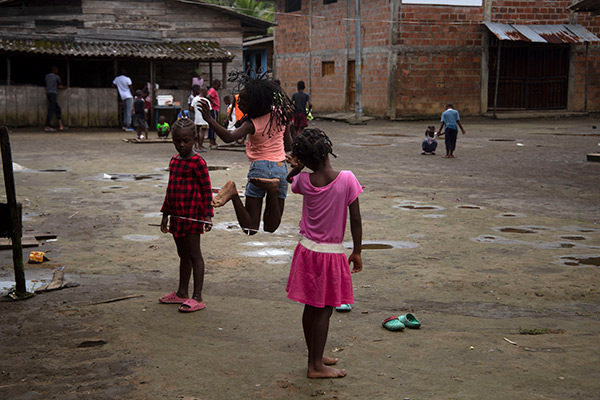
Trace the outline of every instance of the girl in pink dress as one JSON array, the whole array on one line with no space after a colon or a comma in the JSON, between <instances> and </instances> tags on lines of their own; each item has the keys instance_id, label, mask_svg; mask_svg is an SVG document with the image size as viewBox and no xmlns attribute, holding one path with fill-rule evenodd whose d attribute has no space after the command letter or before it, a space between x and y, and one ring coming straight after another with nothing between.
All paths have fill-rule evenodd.
<instances>
[{"instance_id":1,"label":"girl in pink dress","mask_svg":"<svg viewBox=\"0 0 600 400\"><path fill-rule=\"evenodd\" d=\"M307 377L312 378L336 378L346 376L346 370L330 367L339 360L323 356L329 325L329 320L334 307L354 303L351 274L362 270L361 246L362 238L362 225L358 197L362 191L362 187L351 171L335 171L331 166L328 154L332 154L332 143L325 133L317 129L306 129L293 140L291 156L286 157L292 168L287 178L292 185L292 192L302 194L304 198L300 228L301 239L295 250L287 285L288 298L305 304L302 322L308 350L308 368ZM343 242L348 210L350 211L350 221L353 244L352 254L346 258ZM301 172L304 167L308 167L313 173ZM350 272L350 263L354 266Z\"/></svg>"}]
</instances>

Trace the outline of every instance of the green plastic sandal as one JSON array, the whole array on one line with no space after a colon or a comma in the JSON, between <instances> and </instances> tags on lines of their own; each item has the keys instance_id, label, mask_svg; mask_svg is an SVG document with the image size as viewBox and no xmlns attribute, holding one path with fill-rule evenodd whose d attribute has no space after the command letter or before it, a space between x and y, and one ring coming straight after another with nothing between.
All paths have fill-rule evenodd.
<instances>
[{"instance_id":1,"label":"green plastic sandal","mask_svg":"<svg viewBox=\"0 0 600 400\"><path fill-rule=\"evenodd\" d=\"M403 323L406 327L413 329L419 329L421 325L420 321L412 314L408 313L404 315L401 315L398 317L399 321Z\"/></svg>"},{"instance_id":2,"label":"green plastic sandal","mask_svg":"<svg viewBox=\"0 0 600 400\"><path fill-rule=\"evenodd\" d=\"M391 331L400 331L404 330L405 326L398 318L399 317L391 316L383 321L382 326L386 329L390 330Z\"/></svg>"}]
</instances>

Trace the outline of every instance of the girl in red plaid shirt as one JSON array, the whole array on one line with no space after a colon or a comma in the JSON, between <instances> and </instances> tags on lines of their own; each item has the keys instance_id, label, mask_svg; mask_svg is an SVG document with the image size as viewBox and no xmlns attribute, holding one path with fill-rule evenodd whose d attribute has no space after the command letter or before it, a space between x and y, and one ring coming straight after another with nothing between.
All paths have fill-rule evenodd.
<instances>
[{"instance_id":1,"label":"girl in red plaid shirt","mask_svg":"<svg viewBox=\"0 0 600 400\"><path fill-rule=\"evenodd\" d=\"M169 232L173 234L180 260L180 278L178 290L162 297L158 301L167 304L180 304L179 311L186 312L191 312L205 309L206 305L202 298L202 292L205 266L200 247L200 235L212 229L212 223L213 209L211 203L212 198L211 185L207 165L203 158L193 150L195 139L195 127L193 122L187 118L176 121L172 128L173 142L178 154L172 157L169 166L169 180L166 195L161 211L163 215L161 223L161 231L165 233ZM190 278L193 272L193 293L190 299L188 290Z\"/></svg>"}]
</instances>

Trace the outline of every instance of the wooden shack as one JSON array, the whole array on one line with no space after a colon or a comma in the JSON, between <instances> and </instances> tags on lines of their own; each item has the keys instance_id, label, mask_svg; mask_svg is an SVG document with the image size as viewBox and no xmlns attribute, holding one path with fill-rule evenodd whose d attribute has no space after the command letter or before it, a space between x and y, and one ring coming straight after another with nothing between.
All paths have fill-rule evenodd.
<instances>
[{"instance_id":1,"label":"wooden shack","mask_svg":"<svg viewBox=\"0 0 600 400\"><path fill-rule=\"evenodd\" d=\"M227 93L226 77L231 70L243 68L243 40L247 37L266 34L269 22L240 13L229 8L210 4L195 0L50 0L0 0L0 122L10 126L40 126L45 122L47 104L45 95L44 78L53 66L57 66L65 88L59 94L59 103L63 109L63 121L70 126L117 126L119 122L118 94L111 84L120 68L126 68L136 90L156 83L159 88L154 94L172 94L175 100L185 104L190 88L192 73L199 70L207 86L214 78L225 83L222 95Z\"/></svg>"}]
</instances>

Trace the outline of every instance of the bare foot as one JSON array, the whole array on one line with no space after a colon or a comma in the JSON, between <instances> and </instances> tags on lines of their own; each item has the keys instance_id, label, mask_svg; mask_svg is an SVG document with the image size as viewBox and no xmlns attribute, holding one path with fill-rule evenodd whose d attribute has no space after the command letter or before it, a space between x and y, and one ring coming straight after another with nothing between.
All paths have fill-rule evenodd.
<instances>
[{"instance_id":1,"label":"bare foot","mask_svg":"<svg viewBox=\"0 0 600 400\"><path fill-rule=\"evenodd\" d=\"M339 360L339 358L334 358L323 356L323 364L328 365L335 365Z\"/></svg>"},{"instance_id":2,"label":"bare foot","mask_svg":"<svg viewBox=\"0 0 600 400\"><path fill-rule=\"evenodd\" d=\"M220 207L226 204L233 196L237 194L237 189L233 180L229 180L223 187L220 191L213 199L211 203L213 207Z\"/></svg>"},{"instance_id":3,"label":"bare foot","mask_svg":"<svg viewBox=\"0 0 600 400\"><path fill-rule=\"evenodd\" d=\"M265 178L250 178L249 181L253 184L260 188L269 192L270 191L278 191L279 189L280 180L277 178L273 178L269 179Z\"/></svg>"},{"instance_id":4,"label":"bare foot","mask_svg":"<svg viewBox=\"0 0 600 400\"><path fill-rule=\"evenodd\" d=\"M327 366L324 365L322 368L317 369L313 369L309 368L307 375L308 378L316 379L331 378L341 378L346 376L346 369L338 369Z\"/></svg>"},{"instance_id":5,"label":"bare foot","mask_svg":"<svg viewBox=\"0 0 600 400\"><path fill-rule=\"evenodd\" d=\"M443 158L452 158L452 157L448 155L444 155L444 156L441 157Z\"/></svg>"}]
</instances>

